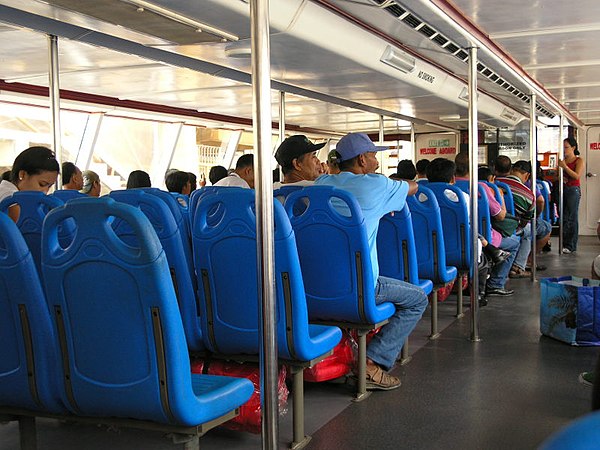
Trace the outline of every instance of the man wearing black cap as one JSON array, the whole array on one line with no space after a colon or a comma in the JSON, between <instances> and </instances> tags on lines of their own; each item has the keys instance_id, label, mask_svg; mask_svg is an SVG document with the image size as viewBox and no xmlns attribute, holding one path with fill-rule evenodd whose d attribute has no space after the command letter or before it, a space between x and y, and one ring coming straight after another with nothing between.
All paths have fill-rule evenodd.
<instances>
[{"instance_id":1,"label":"man wearing black cap","mask_svg":"<svg viewBox=\"0 0 600 450\"><path fill-rule=\"evenodd\" d=\"M284 176L283 183L274 183L274 189L278 189L282 185L298 185L305 186L313 184L314 180L320 175L320 162L316 155L317 151L323 147L326 143L314 144L305 135L294 135L285 139L278 148L275 154L275 158L281 167Z\"/></svg>"},{"instance_id":2,"label":"man wearing black cap","mask_svg":"<svg viewBox=\"0 0 600 450\"><path fill-rule=\"evenodd\" d=\"M422 289L409 283L379 275L376 240L380 217L391 212L400 210L404 207L407 195L414 195L417 190L417 184L412 181L396 181L375 173L379 166L376 155L378 151L387 150L387 147L376 147L367 135L362 133L350 133L342 138L336 146L336 161L341 172L335 175L323 175L316 180L315 185L329 185L351 192L363 211L373 273L376 303L390 302L395 305L396 311L378 333L374 335L367 348L367 389L391 390L400 386L400 379L387 373L392 369L406 339L422 315L428 304L427 297Z\"/></svg>"}]
</instances>

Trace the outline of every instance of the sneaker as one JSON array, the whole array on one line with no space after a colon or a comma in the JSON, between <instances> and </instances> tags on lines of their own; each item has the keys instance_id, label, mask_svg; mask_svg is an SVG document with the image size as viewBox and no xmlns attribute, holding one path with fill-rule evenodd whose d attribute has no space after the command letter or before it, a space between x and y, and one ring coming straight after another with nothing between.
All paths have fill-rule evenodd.
<instances>
[{"instance_id":1,"label":"sneaker","mask_svg":"<svg viewBox=\"0 0 600 450\"><path fill-rule=\"evenodd\" d=\"M489 244L482 249L488 257L489 256L492 261L493 265L499 264L507 259L511 254L506 251Z\"/></svg>"},{"instance_id":2,"label":"sneaker","mask_svg":"<svg viewBox=\"0 0 600 450\"><path fill-rule=\"evenodd\" d=\"M514 290L507 289L501 288L486 288L486 297L505 297L510 296L514 294Z\"/></svg>"},{"instance_id":3,"label":"sneaker","mask_svg":"<svg viewBox=\"0 0 600 450\"><path fill-rule=\"evenodd\" d=\"M550 242L548 242L548 244L547 242L543 248L542 247L542 252L550 252L552 251Z\"/></svg>"},{"instance_id":4,"label":"sneaker","mask_svg":"<svg viewBox=\"0 0 600 450\"><path fill-rule=\"evenodd\" d=\"M392 390L398 388L401 384L401 380L397 377L391 375L386 372L380 367L375 364L373 365L367 365L366 382L366 388L369 390Z\"/></svg>"},{"instance_id":5,"label":"sneaker","mask_svg":"<svg viewBox=\"0 0 600 450\"><path fill-rule=\"evenodd\" d=\"M568 254L572 253L571 250L567 249L568 248L563 248L562 251L563 254Z\"/></svg>"},{"instance_id":6,"label":"sneaker","mask_svg":"<svg viewBox=\"0 0 600 450\"><path fill-rule=\"evenodd\" d=\"M580 383L587 386L592 387L594 382L594 372L582 372L581 374L580 372L578 379Z\"/></svg>"}]
</instances>

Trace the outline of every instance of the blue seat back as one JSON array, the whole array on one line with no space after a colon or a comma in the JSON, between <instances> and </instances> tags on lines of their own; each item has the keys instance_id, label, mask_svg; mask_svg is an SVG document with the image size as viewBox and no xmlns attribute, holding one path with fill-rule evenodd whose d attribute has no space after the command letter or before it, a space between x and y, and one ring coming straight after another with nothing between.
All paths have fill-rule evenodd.
<instances>
[{"instance_id":1,"label":"blue seat back","mask_svg":"<svg viewBox=\"0 0 600 450\"><path fill-rule=\"evenodd\" d=\"M182 194L174 192L170 192L170 193L175 199L179 207L184 218L189 222L189 196L187 195Z\"/></svg>"},{"instance_id":2,"label":"blue seat back","mask_svg":"<svg viewBox=\"0 0 600 450\"><path fill-rule=\"evenodd\" d=\"M57 190L52 193L51 195L57 198L63 202L65 203L70 200L76 198L81 198L86 197L86 194L84 194L76 190L72 189L60 189L62 190Z\"/></svg>"},{"instance_id":3,"label":"blue seat back","mask_svg":"<svg viewBox=\"0 0 600 450\"><path fill-rule=\"evenodd\" d=\"M364 324L376 323L389 318L396 308L390 303L375 304L375 289L376 281L373 276L364 218L360 207L353 195L346 191L327 186L311 186L291 193L287 198L285 208L295 231L307 300L310 318L314 320L331 320ZM297 204L302 204L303 208L298 208Z\"/></svg>"},{"instance_id":4,"label":"blue seat back","mask_svg":"<svg viewBox=\"0 0 600 450\"><path fill-rule=\"evenodd\" d=\"M445 244L439 205L433 191L419 184L417 194L406 199L410 209L415 239L419 244L417 251L417 257L420 277L429 279L436 285L442 285L450 282L456 277L457 269L451 266L446 266Z\"/></svg>"},{"instance_id":5,"label":"blue seat back","mask_svg":"<svg viewBox=\"0 0 600 450\"><path fill-rule=\"evenodd\" d=\"M501 204L503 199L503 195L501 191L497 185L491 182L487 181L483 181L493 192L495 198L497 202Z\"/></svg>"},{"instance_id":6,"label":"blue seat back","mask_svg":"<svg viewBox=\"0 0 600 450\"><path fill-rule=\"evenodd\" d=\"M259 333L260 299L257 275L256 222L254 202L255 194L253 190L229 187L202 197L198 203L195 215L193 234L193 243L199 290L198 296L201 300L203 331L206 346L212 351L224 354L259 354ZM276 325L279 357L285 359L307 361L325 353L335 346L341 337L339 329L327 327L330 338L319 342L313 342L309 329L307 308L294 233L282 205L274 200L275 248ZM209 220L214 210L219 210L218 220Z\"/></svg>"},{"instance_id":7,"label":"blue seat back","mask_svg":"<svg viewBox=\"0 0 600 450\"><path fill-rule=\"evenodd\" d=\"M514 201L511 189L510 189L509 185L502 181L496 180L495 183L503 194L506 210L508 213L514 215L515 213Z\"/></svg>"},{"instance_id":8,"label":"blue seat back","mask_svg":"<svg viewBox=\"0 0 600 450\"><path fill-rule=\"evenodd\" d=\"M162 199L147 192L143 189L113 190L109 196L119 202L125 203L140 209L150 221L156 232L165 252L178 301L189 349L193 351L202 351L204 348L199 320L200 308L196 298L196 283L194 271L190 272L190 267L187 261L180 230L171 211ZM127 243L135 246L136 235L126 221L115 220L112 225L117 235Z\"/></svg>"},{"instance_id":9,"label":"blue seat back","mask_svg":"<svg viewBox=\"0 0 600 450\"><path fill-rule=\"evenodd\" d=\"M549 189L547 184L542 182L537 183L538 188L541 193L544 200L544 208L542 212L542 218L552 224L554 223L554 218L551 212L550 198L550 194Z\"/></svg>"},{"instance_id":10,"label":"blue seat back","mask_svg":"<svg viewBox=\"0 0 600 450\"><path fill-rule=\"evenodd\" d=\"M87 416L124 417L168 423L189 423L198 420L202 412L192 387L189 359L183 328L165 254L150 222L140 210L107 197L75 199L48 214L45 222L42 243L42 266L49 310L53 319L54 331L60 344L63 377L65 384L63 401L73 413ZM64 250L58 243L58 225L68 217L76 222L78 231L72 244ZM136 235L136 247L128 245L116 235L111 225L112 220L125 220Z\"/></svg>"},{"instance_id":11,"label":"blue seat back","mask_svg":"<svg viewBox=\"0 0 600 450\"><path fill-rule=\"evenodd\" d=\"M278 199L282 204L284 204L286 199L291 193L304 188L306 186L294 185L282 185L281 187L275 190L274 190L273 194L274 198Z\"/></svg>"},{"instance_id":12,"label":"blue seat back","mask_svg":"<svg viewBox=\"0 0 600 450\"><path fill-rule=\"evenodd\" d=\"M58 360L50 317L41 285L30 251L17 227L7 215L0 213L0 402L0 406L5 406L58 413L65 411L60 400L59 390L61 385L57 368Z\"/></svg>"},{"instance_id":13,"label":"blue seat back","mask_svg":"<svg viewBox=\"0 0 600 450\"><path fill-rule=\"evenodd\" d=\"M39 273L41 260L41 246L42 224L47 214L50 210L59 206L63 205L63 201L55 197L36 191L18 191L3 200L0 204L0 211L7 213L10 206L17 204L20 208L20 212L18 220L16 224L27 244ZM65 230L66 226L61 226L61 240L65 233L70 234ZM71 226L67 228L72 231Z\"/></svg>"},{"instance_id":14,"label":"blue seat back","mask_svg":"<svg viewBox=\"0 0 600 450\"><path fill-rule=\"evenodd\" d=\"M600 411L594 411L572 421L555 432L542 443L538 448L540 450L586 450L597 448L600 441Z\"/></svg>"},{"instance_id":15,"label":"blue seat back","mask_svg":"<svg viewBox=\"0 0 600 450\"><path fill-rule=\"evenodd\" d=\"M410 210L407 204L402 210L387 214L380 219L377 237L377 250L380 275L405 281L423 288L426 294L432 291L432 283L428 280L419 280L416 248Z\"/></svg>"},{"instance_id":16,"label":"blue seat back","mask_svg":"<svg viewBox=\"0 0 600 450\"><path fill-rule=\"evenodd\" d=\"M439 205L443 228L446 262L449 265L454 266L460 271L466 271L470 269L472 264L472 245L470 237L469 207L461 189L446 183L435 182L426 185L434 194ZM447 196L448 193L453 193L457 200L457 202Z\"/></svg>"},{"instance_id":17,"label":"blue seat back","mask_svg":"<svg viewBox=\"0 0 600 450\"><path fill-rule=\"evenodd\" d=\"M480 181L478 185L478 232L490 243L492 239L492 231L491 220L488 197ZM470 182L467 180L457 180L455 185L468 194L470 194Z\"/></svg>"}]
</instances>

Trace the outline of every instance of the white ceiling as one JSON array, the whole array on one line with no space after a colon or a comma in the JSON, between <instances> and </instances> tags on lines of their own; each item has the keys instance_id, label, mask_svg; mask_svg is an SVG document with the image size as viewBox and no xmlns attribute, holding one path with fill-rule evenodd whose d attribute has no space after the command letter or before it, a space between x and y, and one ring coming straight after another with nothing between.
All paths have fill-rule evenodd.
<instances>
[{"instance_id":1,"label":"white ceiling","mask_svg":"<svg viewBox=\"0 0 600 450\"><path fill-rule=\"evenodd\" d=\"M405 119L413 120L421 131L467 126L465 121L444 122L440 116L467 116L466 102L460 101L455 91L465 84L468 65L369 0L271 0L271 61L273 85L272 112L275 121L278 115L277 89L286 90L286 123L300 129L337 133L378 130L380 113L386 116L386 132L395 132ZM0 27L0 80L47 86L47 43L43 31L59 35L61 89L182 108L246 120L252 117L252 93L249 85L250 59L229 58L224 51L231 42L221 42L215 34L196 33L200 42L181 45L119 25L122 15L111 13L135 6L120 0L101 2L59 0L72 10L33 0L0 0L0 20L15 26ZM576 8L564 1L546 0L523 5L514 0L502 2L454 0L463 13L556 98L586 124L600 118L600 78L594 70L600 59L590 31L577 31L575 25L587 23L593 29L594 24L585 18L600 10L600 2L589 0L579 2ZM152 0L154 4L215 27L238 37L241 44L247 43L249 34L248 4L242 0ZM516 125L498 117L505 108L522 120L528 115L528 104L487 78L480 76L480 124L491 128ZM380 50L390 44L418 56L417 68L436 75L436 86L431 86L379 63ZM414 0L402 6L460 46L466 47L468 42L421 1ZM529 93L527 84L495 59L480 51L481 62L522 93ZM115 19L109 22L76 12L92 6L99 17ZM539 105L555 114L552 102L538 97ZM188 43L196 37L184 28L180 33ZM147 11L141 13L137 30L144 29ZM511 32L528 29L528 34L512 37ZM518 126L527 127L523 120Z\"/></svg>"}]
</instances>

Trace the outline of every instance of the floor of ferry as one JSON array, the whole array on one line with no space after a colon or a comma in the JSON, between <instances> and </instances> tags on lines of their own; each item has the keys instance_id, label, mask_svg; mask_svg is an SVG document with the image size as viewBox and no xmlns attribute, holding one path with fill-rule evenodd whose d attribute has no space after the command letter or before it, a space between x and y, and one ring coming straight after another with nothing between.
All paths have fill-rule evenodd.
<instances>
[{"instance_id":1,"label":"floor of ferry","mask_svg":"<svg viewBox=\"0 0 600 450\"><path fill-rule=\"evenodd\" d=\"M488 306L480 309L480 342L471 342L469 312L460 320L454 319L456 297L452 296L439 307L441 336L435 341L428 341L429 325L428 310L411 336L412 361L408 365L396 367L393 373L401 377L403 385L395 391L375 392L363 402L351 403L352 386L326 383L317 384L305 383L306 432L313 437L307 449L385 449L389 448L434 449L534 449L547 437L569 421L590 411L591 388L578 383L578 373L594 367L599 350L593 347L575 347L541 336L539 332L539 284L526 279L509 281L516 295L506 298L491 298ZM111 430L105 427L64 423L47 419L37 419L38 448L50 450L86 449L90 450L165 449L179 448L160 433L128 429ZM569 275L589 277L592 260L600 251L596 237L581 237L578 253L558 256L558 240L553 238L554 253L540 255L538 263L548 266L546 271L538 273L538 277ZM201 449L257 449L261 447L260 435L214 429L200 440ZM19 449L18 425L13 423L0 425L0 450ZM280 419L280 449L291 440L291 402L287 413Z\"/></svg>"}]
</instances>

